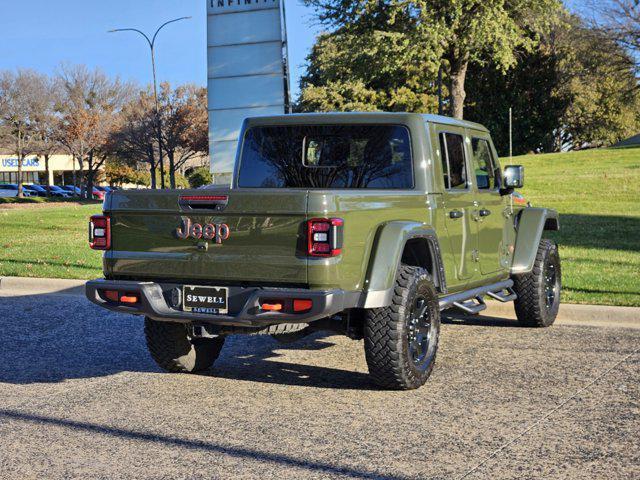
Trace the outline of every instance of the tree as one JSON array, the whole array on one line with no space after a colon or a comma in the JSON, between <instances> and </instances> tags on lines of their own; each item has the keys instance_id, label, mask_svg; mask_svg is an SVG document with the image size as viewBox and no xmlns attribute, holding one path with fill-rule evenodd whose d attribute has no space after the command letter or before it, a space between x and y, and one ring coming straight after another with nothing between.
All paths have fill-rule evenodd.
<instances>
[{"instance_id":1,"label":"tree","mask_svg":"<svg viewBox=\"0 0 640 480\"><path fill-rule=\"evenodd\" d=\"M161 120L163 148L169 161L168 179L172 189L184 184L177 180L177 172L186 162L200 154L208 152L208 115L206 105L206 89L192 85L184 85L174 89L167 83L163 83L160 89L159 100ZM148 163L149 168L149 177L152 188L156 188L158 177L156 170L159 163L159 151L157 139L157 124L154 100L150 89L139 93L124 106L120 115L120 126L111 133L110 141L116 154L132 166L140 162Z\"/></svg>"},{"instance_id":2,"label":"tree","mask_svg":"<svg viewBox=\"0 0 640 480\"><path fill-rule=\"evenodd\" d=\"M199 154L205 154L208 150L208 129L207 94L206 89L192 85L185 85L172 89L169 83L162 83L159 97L163 142L163 147L169 161L169 176L171 188L176 189L176 171L182 167L186 162Z\"/></svg>"},{"instance_id":3,"label":"tree","mask_svg":"<svg viewBox=\"0 0 640 480\"><path fill-rule=\"evenodd\" d=\"M376 54L381 52L379 44L385 45L385 34L394 40L391 44L405 49L404 55L398 50L372 56L382 61L368 64L369 74L384 76L398 62L406 64L408 69L412 67L420 68L423 75L431 75L431 82L435 82L435 73L441 65L449 74L450 113L457 118L464 117L465 83L469 64L485 65L491 62L495 68L506 71L517 63L516 51L531 51L536 44L538 32L545 31L556 18L561 9L560 0L515 0L508 2L501 0L421 0L417 1L399 0L305 0L306 4L313 6L321 23L333 29L329 34L336 37L336 42L329 42L323 36L317 45L325 56L336 59L341 65L358 64L354 59L361 58L366 61L367 46ZM394 87L372 88L388 96L404 87L416 95L424 94L425 82L396 83L392 75L388 80ZM324 77L324 66L332 62L323 60L318 51L310 59L320 58L318 72ZM308 102L309 97L317 98L313 91L302 92L302 103ZM365 43L364 48L353 49L359 35ZM318 85L312 74L307 83ZM330 72L326 83L330 86L332 81ZM402 91L402 97L407 98L407 91ZM352 79L361 79L357 72ZM438 59L434 69L433 59ZM413 59L423 59L419 63ZM309 70L313 73L314 65Z\"/></svg>"},{"instance_id":4,"label":"tree","mask_svg":"<svg viewBox=\"0 0 640 480\"><path fill-rule=\"evenodd\" d=\"M514 153L547 152L612 144L637 132L640 127L640 98L632 60L626 50L600 30L589 27L580 18L567 16L562 22L543 37L533 53L522 52L519 64L505 74L494 68L472 67L468 88L469 93L467 117L490 128L499 151L503 155L508 152L508 110L513 107L514 126Z\"/></svg>"},{"instance_id":5,"label":"tree","mask_svg":"<svg viewBox=\"0 0 640 480\"><path fill-rule=\"evenodd\" d=\"M181 174L176 172L174 177L176 184L175 188L184 189L189 188L189 183L187 179ZM152 181L148 172L141 172L141 178L143 179L142 184L148 187ZM165 170L165 186L169 181L169 172ZM160 182L160 173L158 170L156 173L156 183Z\"/></svg>"},{"instance_id":6,"label":"tree","mask_svg":"<svg viewBox=\"0 0 640 480\"><path fill-rule=\"evenodd\" d=\"M422 36L418 16L403 5L391 2L307 2L316 7L321 22L333 28L331 32L319 36L307 60L308 64L306 75L301 79L301 93L298 109L309 111L369 111L376 110L399 111L429 111L435 108L436 78L443 50L440 46L441 38L437 30ZM339 10L327 10L328 3L340 3Z\"/></svg>"},{"instance_id":7,"label":"tree","mask_svg":"<svg viewBox=\"0 0 640 480\"><path fill-rule=\"evenodd\" d=\"M125 184L144 185L147 178L142 172L131 165L127 162L120 160L116 160L108 159L105 164L105 173L106 181L112 186L121 186Z\"/></svg>"},{"instance_id":8,"label":"tree","mask_svg":"<svg viewBox=\"0 0 640 480\"><path fill-rule=\"evenodd\" d=\"M633 59L624 48L604 31L587 27L582 21L574 18L572 30L560 38L561 75L565 81L562 86L571 100L569 107L563 117L563 130L567 141L573 148L596 147L615 143L636 133L640 127L640 92Z\"/></svg>"},{"instance_id":9,"label":"tree","mask_svg":"<svg viewBox=\"0 0 640 480\"><path fill-rule=\"evenodd\" d=\"M7 71L0 73L0 142L8 146L17 157L18 167L18 196L23 197L23 164L26 157L35 151L38 136L36 126L38 114L46 108L45 93L48 83L47 78L31 70L18 70L17 74Z\"/></svg>"},{"instance_id":10,"label":"tree","mask_svg":"<svg viewBox=\"0 0 640 480\"><path fill-rule=\"evenodd\" d=\"M116 127L119 113L131 94L131 86L123 83L117 78L112 80L99 70L89 71L84 65L75 67L63 67L59 75L62 90L61 115L58 140L77 161L82 172L86 164L87 170L86 182L88 199L92 196L94 178L98 169L102 167L111 152L105 149L111 133Z\"/></svg>"},{"instance_id":11,"label":"tree","mask_svg":"<svg viewBox=\"0 0 640 480\"><path fill-rule=\"evenodd\" d=\"M157 140L157 123L154 100L151 89L141 91L124 106L121 113L121 119L118 128L112 131L110 141L113 145L118 157L123 160L129 165L137 166L140 162L147 164L150 174L151 189L156 189L156 170L159 164L159 160Z\"/></svg>"},{"instance_id":12,"label":"tree","mask_svg":"<svg viewBox=\"0 0 640 480\"><path fill-rule=\"evenodd\" d=\"M447 32L444 59L449 66L451 113L453 117L462 119L464 115L464 105L466 97L465 85L469 64L484 66L491 62L495 68L505 72L517 64L516 51L532 52L537 42L538 32L546 31L555 20L561 8L561 3L557 0L515 0L507 3L502 0L446 0L430 1L424 1L423 17L426 22L438 25Z\"/></svg>"},{"instance_id":13,"label":"tree","mask_svg":"<svg viewBox=\"0 0 640 480\"><path fill-rule=\"evenodd\" d=\"M636 64L637 68L640 68L640 1L636 0L599 0L593 4L593 10L599 13L593 22L608 38L612 39L630 53Z\"/></svg>"},{"instance_id":14,"label":"tree","mask_svg":"<svg viewBox=\"0 0 640 480\"><path fill-rule=\"evenodd\" d=\"M42 95L42 109L38 112L34 119L34 127L36 139L35 152L38 157L43 157L45 164L45 173L47 180L47 185L49 185L50 171L49 165L51 156L60 150L60 146L57 140L58 136L57 128L58 124L57 110L61 103L61 92L58 83L47 77L43 86ZM47 189L47 196L51 192Z\"/></svg>"},{"instance_id":15,"label":"tree","mask_svg":"<svg viewBox=\"0 0 640 480\"><path fill-rule=\"evenodd\" d=\"M531 53L523 53L517 66L505 73L495 68L473 65L469 71L466 118L483 124L490 130L499 155L506 156L509 152L509 108L513 110L513 153L517 155L533 152L548 152L560 150L563 142L558 143L558 135L564 114L569 106L570 99L564 90L560 88L561 82L558 58L548 46L541 46Z\"/></svg>"}]
</instances>

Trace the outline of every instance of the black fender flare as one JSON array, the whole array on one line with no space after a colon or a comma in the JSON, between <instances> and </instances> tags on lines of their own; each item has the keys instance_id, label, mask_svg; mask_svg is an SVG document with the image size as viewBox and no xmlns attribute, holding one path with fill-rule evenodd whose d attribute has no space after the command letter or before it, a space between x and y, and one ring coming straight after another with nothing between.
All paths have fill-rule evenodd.
<instances>
[{"instance_id":1,"label":"black fender flare","mask_svg":"<svg viewBox=\"0 0 640 480\"><path fill-rule=\"evenodd\" d=\"M365 293L361 307L366 308L376 308L388 306L391 302L397 269L401 263L403 253L408 242L415 239L424 239L428 245L431 264L429 269L438 293L443 294L447 293L445 273L437 234L432 227L418 222L406 221L393 221L383 225L379 228L373 244L372 253L365 280Z\"/></svg>"},{"instance_id":2,"label":"black fender flare","mask_svg":"<svg viewBox=\"0 0 640 480\"><path fill-rule=\"evenodd\" d=\"M552 209L527 207L518 214L516 226L517 230L515 249L511 269L511 274L516 275L530 272L533 268L540 241L544 231L559 231L560 227L559 216L558 212Z\"/></svg>"}]
</instances>

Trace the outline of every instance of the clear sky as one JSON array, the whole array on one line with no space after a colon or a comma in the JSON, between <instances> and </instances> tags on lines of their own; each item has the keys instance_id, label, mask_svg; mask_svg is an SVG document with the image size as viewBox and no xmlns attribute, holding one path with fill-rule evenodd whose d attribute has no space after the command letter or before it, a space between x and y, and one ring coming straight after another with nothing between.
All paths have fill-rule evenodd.
<instances>
[{"instance_id":1,"label":"clear sky","mask_svg":"<svg viewBox=\"0 0 640 480\"><path fill-rule=\"evenodd\" d=\"M167 26L157 41L158 78L177 84L191 82L206 86L207 69L206 62L206 0L109 0L105 1L87 0L24 0L18 1L0 0L0 69L31 68L46 73L54 73L62 62L99 67L111 75L119 75L124 79L146 84L151 82L149 52L143 38L133 33L107 34L109 29L134 27L152 34L164 21L183 16L193 16L193 19ZM319 29L315 26L310 10L300 4L299 0L286 0L292 81L295 91L305 58Z\"/></svg>"}]
</instances>

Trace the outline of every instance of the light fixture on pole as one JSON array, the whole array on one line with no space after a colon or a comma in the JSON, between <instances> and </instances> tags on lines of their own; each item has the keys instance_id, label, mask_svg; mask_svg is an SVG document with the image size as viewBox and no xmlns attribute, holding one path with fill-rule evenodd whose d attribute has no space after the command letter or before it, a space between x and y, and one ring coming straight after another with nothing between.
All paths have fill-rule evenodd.
<instances>
[{"instance_id":1,"label":"light fixture on pole","mask_svg":"<svg viewBox=\"0 0 640 480\"><path fill-rule=\"evenodd\" d=\"M165 188L164 164L163 157L162 130L157 87L156 63L155 58L155 43L159 33L165 26L179 21L191 19L193 17L187 16L189 17L182 17L168 21L161 25L156 31L152 38L151 38L139 29L129 28L111 30L107 33L126 32L134 32L142 35L147 42L150 48L151 56L153 79L153 83L155 106L156 124L158 139L159 157L161 184L161 189Z\"/></svg>"}]
</instances>

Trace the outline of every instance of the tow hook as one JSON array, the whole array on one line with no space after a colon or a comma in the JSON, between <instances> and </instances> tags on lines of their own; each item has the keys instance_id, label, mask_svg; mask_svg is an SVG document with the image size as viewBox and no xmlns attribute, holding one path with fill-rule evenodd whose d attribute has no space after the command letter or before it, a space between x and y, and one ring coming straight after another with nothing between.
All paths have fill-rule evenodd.
<instances>
[{"instance_id":1,"label":"tow hook","mask_svg":"<svg viewBox=\"0 0 640 480\"><path fill-rule=\"evenodd\" d=\"M208 326L200 325L192 325L191 330L192 338L197 339L211 339L218 338L220 335L215 334L206 327Z\"/></svg>"}]
</instances>

